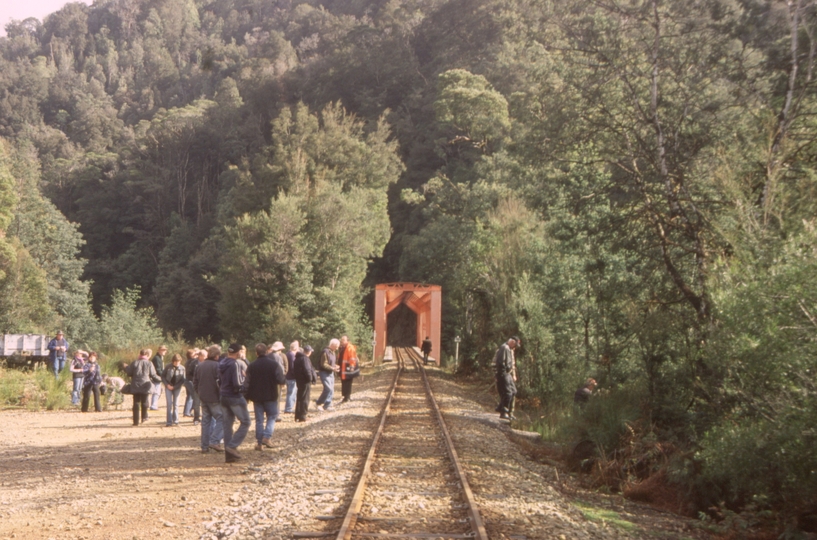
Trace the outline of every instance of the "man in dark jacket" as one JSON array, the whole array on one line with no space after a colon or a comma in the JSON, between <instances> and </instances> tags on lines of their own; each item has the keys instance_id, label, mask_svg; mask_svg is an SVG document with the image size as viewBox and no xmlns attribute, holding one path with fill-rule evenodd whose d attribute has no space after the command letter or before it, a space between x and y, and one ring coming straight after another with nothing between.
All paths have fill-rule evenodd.
<instances>
[{"instance_id":1,"label":"man in dark jacket","mask_svg":"<svg viewBox=\"0 0 817 540\"><path fill-rule=\"evenodd\" d=\"M168 350L165 345L161 345L158 349L156 354L151 361L157 374L161 375L164 371L164 364L163 359ZM162 392L162 384L161 381L157 383L154 383L151 392L150 410L158 410L159 397Z\"/></svg>"},{"instance_id":2,"label":"man in dark jacket","mask_svg":"<svg viewBox=\"0 0 817 540\"><path fill-rule=\"evenodd\" d=\"M500 414L500 419L514 420L513 411L514 400L516 393L516 366L515 362L514 351L521 342L518 337L514 336L500 346L495 355L494 362L496 372L497 390L501 400L497 409Z\"/></svg>"},{"instance_id":3,"label":"man in dark jacket","mask_svg":"<svg viewBox=\"0 0 817 540\"><path fill-rule=\"evenodd\" d=\"M424 365L428 365L428 359L429 355L432 350L432 343L430 337L426 336L426 338L422 341L421 350L423 353L423 359Z\"/></svg>"},{"instance_id":4,"label":"man in dark jacket","mask_svg":"<svg viewBox=\"0 0 817 540\"><path fill-rule=\"evenodd\" d=\"M219 383L220 400L223 410L223 417L225 462L230 463L238 461L242 458L237 450L247 435L251 423L247 403L243 395L245 373L240 359L242 344L234 343L229 346L227 356L219 361ZM233 433L233 425L237 418L240 424L238 429Z\"/></svg>"},{"instance_id":5,"label":"man in dark jacket","mask_svg":"<svg viewBox=\"0 0 817 540\"><path fill-rule=\"evenodd\" d=\"M290 345L289 351L286 352L287 367L286 376L287 394L286 392L285 408L284 413L293 413L295 408L297 388L297 384L295 376L294 364L295 358L300 346L298 341L293 341Z\"/></svg>"},{"instance_id":6,"label":"man in dark jacket","mask_svg":"<svg viewBox=\"0 0 817 540\"><path fill-rule=\"evenodd\" d=\"M148 418L147 406L149 393L153 385L161 380L152 363L148 360L153 352L149 349L142 349L139 358L131 364L124 364L125 371L131 378L130 386L133 397L133 425L136 426L140 425L140 410L141 412L141 423L144 423Z\"/></svg>"},{"instance_id":7,"label":"man in dark jacket","mask_svg":"<svg viewBox=\"0 0 817 540\"><path fill-rule=\"evenodd\" d=\"M187 352L188 359L185 365L186 379L184 383L184 387L186 392L186 397L183 416L188 417L193 416L193 425L196 426L200 424L200 401L193 386L193 380L198 364L206 358L206 354L200 355L201 351L198 349L192 349Z\"/></svg>"},{"instance_id":8,"label":"man in dark jacket","mask_svg":"<svg viewBox=\"0 0 817 540\"><path fill-rule=\"evenodd\" d=\"M296 353L293 370L297 386L295 413L295 422L306 422L307 416L311 384L317 383L317 376L309 358L313 350L311 346L306 345L303 350Z\"/></svg>"},{"instance_id":9,"label":"man in dark jacket","mask_svg":"<svg viewBox=\"0 0 817 540\"><path fill-rule=\"evenodd\" d=\"M278 360L267 354L267 348L266 344L258 343L255 348L257 359L249 365L245 382L247 389L246 398L253 402L256 424L255 432L257 443L255 449L261 451L264 446L272 448L271 439L278 414L279 387L287 382L282 367Z\"/></svg>"},{"instance_id":10,"label":"man in dark jacket","mask_svg":"<svg viewBox=\"0 0 817 540\"><path fill-rule=\"evenodd\" d=\"M201 447L203 454L212 450L223 453L224 449L220 442L223 437L223 412L220 401L218 370L221 347L216 344L207 349L207 358L199 364L195 371L193 382L194 389L200 399L202 413L201 434Z\"/></svg>"}]
</instances>

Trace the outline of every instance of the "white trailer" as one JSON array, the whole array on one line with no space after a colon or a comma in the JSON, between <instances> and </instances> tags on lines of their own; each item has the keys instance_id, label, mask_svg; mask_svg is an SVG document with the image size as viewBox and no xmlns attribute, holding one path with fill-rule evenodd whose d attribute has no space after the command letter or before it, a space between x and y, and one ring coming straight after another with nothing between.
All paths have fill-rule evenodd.
<instances>
[{"instance_id":1,"label":"white trailer","mask_svg":"<svg viewBox=\"0 0 817 540\"><path fill-rule=\"evenodd\" d=\"M38 362L45 361L49 354L47 346L50 341L49 337L45 335L33 334L4 334L0 350L0 357L5 358L8 365L33 367Z\"/></svg>"}]
</instances>

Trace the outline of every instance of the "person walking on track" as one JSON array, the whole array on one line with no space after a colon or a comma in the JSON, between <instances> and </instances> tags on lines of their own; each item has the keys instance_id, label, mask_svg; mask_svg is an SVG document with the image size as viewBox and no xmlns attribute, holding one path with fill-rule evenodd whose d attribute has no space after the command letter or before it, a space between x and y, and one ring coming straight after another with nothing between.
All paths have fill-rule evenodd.
<instances>
[{"instance_id":1,"label":"person walking on track","mask_svg":"<svg viewBox=\"0 0 817 540\"><path fill-rule=\"evenodd\" d=\"M432 343L429 336L425 336L427 337L422 341L421 348L422 353L423 351L423 361L424 365L427 365L430 352L432 351Z\"/></svg>"}]
</instances>

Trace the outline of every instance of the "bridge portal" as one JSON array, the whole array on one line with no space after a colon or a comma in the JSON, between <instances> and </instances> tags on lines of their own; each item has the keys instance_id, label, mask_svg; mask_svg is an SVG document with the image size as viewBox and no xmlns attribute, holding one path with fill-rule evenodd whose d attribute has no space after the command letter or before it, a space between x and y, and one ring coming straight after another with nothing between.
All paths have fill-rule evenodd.
<instances>
[{"instance_id":1,"label":"bridge portal","mask_svg":"<svg viewBox=\"0 0 817 540\"><path fill-rule=\"evenodd\" d=\"M418 348L426 336L430 337L432 344L432 351L431 356L436 359L438 366L440 361L441 315L441 286L416 283L390 283L376 285L374 317L375 327L375 359L382 359L387 345L387 315L399 306L404 305L416 314L417 319L415 344Z\"/></svg>"}]
</instances>

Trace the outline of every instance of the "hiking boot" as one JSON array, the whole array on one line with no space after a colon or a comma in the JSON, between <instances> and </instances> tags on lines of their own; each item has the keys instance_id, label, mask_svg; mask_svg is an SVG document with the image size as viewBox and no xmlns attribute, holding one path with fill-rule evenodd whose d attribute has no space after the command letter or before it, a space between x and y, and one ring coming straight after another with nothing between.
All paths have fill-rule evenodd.
<instances>
[{"instance_id":1,"label":"hiking boot","mask_svg":"<svg viewBox=\"0 0 817 540\"><path fill-rule=\"evenodd\" d=\"M237 462L242 460L242 457L238 453L236 449L230 448L225 448L224 453L225 451L225 463L232 463Z\"/></svg>"},{"instance_id":2,"label":"hiking boot","mask_svg":"<svg viewBox=\"0 0 817 540\"><path fill-rule=\"evenodd\" d=\"M223 446L220 444L216 444L212 445L209 445L209 448L217 452L223 452L225 451Z\"/></svg>"},{"instance_id":3,"label":"hiking boot","mask_svg":"<svg viewBox=\"0 0 817 540\"><path fill-rule=\"evenodd\" d=\"M500 419L509 420L510 420L510 417L504 412L500 414Z\"/></svg>"},{"instance_id":4,"label":"hiking boot","mask_svg":"<svg viewBox=\"0 0 817 540\"><path fill-rule=\"evenodd\" d=\"M264 447L263 446L261 443L257 443L254 448L257 451L262 451Z\"/></svg>"},{"instance_id":5,"label":"hiking boot","mask_svg":"<svg viewBox=\"0 0 817 540\"><path fill-rule=\"evenodd\" d=\"M508 419L512 420L516 420L518 418L511 413L508 414Z\"/></svg>"},{"instance_id":6,"label":"hiking boot","mask_svg":"<svg viewBox=\"0 0 817 540\"><path fill-rule=\"evenodd\" d=\"M273 446L269 438L263 438L261 442L262 445L268 447L268 448L272 448Z\"/></svg>"}]
</instances>

